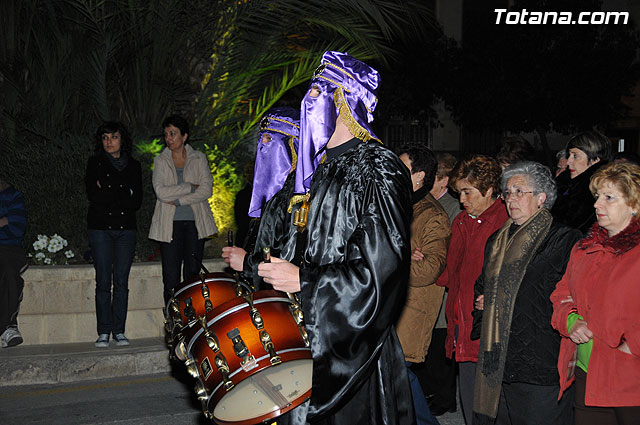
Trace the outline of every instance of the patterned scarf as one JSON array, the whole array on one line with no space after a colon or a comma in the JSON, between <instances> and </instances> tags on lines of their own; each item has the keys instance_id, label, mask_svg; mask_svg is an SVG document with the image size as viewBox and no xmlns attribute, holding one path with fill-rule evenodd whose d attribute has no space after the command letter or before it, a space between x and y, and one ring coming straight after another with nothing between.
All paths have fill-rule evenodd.
<instances>
[{"instance_id":1,"label":"patterned scarf","mask_svg":"<svg viewBox=\"0 0 640 425\"><path fill-rule=\"evenodd\" d=\"M547 209L542 208L515 230L510 237L509 230L513 222L510 218L498 232L488 257L487 266L485 271L484 306L478 363L474 393L474 424L493 423L497 413L514 305L519 288L527 268L535 253L549 231L553 218Z\"/></svg>"}]
</instances>

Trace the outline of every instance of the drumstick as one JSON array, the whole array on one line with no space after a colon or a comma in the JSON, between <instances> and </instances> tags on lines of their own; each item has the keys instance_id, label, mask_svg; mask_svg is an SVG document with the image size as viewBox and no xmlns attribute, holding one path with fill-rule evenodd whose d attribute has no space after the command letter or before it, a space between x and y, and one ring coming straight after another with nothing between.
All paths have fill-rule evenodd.
<instances>
[{"instance_id":1,"label":"drumstick","mask_svg":"<svg viewBox=\"0 0 640 425\"><path fill-rule=\"evenodd\" d=\"M262 373L258 373L251 376L251 379L256 386L275 403L282 409L286 407L291 404L281 392L282 386L280 385L276 386L269 378Z\"/></svg>"},{"instance_id":2,"label":"drumstick","mask_svg":"<svg viewBox=\"0 0 640 425\"><path fill-rule=\"evenodd\" d=\"M268 247L264 247L263 250L263 262L266 263L270 263L271 261L270 248Z\"/></svg>"},{"instance_id":3,"label":"drumstick","mask_svg":"<svg viewBox=\"0 0 640 425\"><path fill-rule=\"evenodd\" d=\"M231 247L234 246L234 238L233 231L231 230L229 230L227 236L227 246Z\"/></svg>"}]
</instances>

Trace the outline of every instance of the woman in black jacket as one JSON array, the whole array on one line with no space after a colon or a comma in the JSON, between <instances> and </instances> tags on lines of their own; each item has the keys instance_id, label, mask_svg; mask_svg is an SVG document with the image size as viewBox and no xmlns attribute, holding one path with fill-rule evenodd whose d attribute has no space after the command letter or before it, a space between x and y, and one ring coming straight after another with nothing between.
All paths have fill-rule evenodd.
<instances>
[{"instance_id":1,"label":"woman in black jacket","mask_svg":"<svg viewBox=\"0 0 640 425\"><path fill-rule=\"evenodd\" d=\"M129 345L129 341L124 334L128 303L128 277L133 259L136 241L136 211L140 208L142 200L141 164L130 156L132 141L125 127L120 122L107 122L98 128L96 135L96 155L89 159L85 176L86 189L89 201L88 220L88 233L96 275L96 292L95 296L98 338L95 347L108 347L111 334L118 345ZM113 296L111 290L113 284Z\"/></svg>"},{"instance_id":2,"label":"woman in black jacket","mask_svg":"<svg viewBox=\"0 0 640 425\"><path fill-rule=\"evenodd\" d=\"M559 403L559 377L556 368L561 338L550 326L553 308L549 298L565 271L571 249L580 237L580 232L555 221L549 211L556 198L556 186L549 168L535 162L520 162L505 168L502 178L502 196L505 201L510 219L487 241L482 272L475 285L477 299L471 339L481 337L474 395L474 424L523 425L553 424L566 425L573 424L572 393L566 393Z\"/></svg>"},{"instance_id":3,"label":"woman in black jacket","mask_svg":"<svg viewBox=\"0 0 640 425\"><path fill-rule=\"evenodd\" d=\"M611 156L611 143L607 137L596 131L587 131L576 135L570 139L566 147L567 156L567 169L557 177L558 189L558 198L551 212L555 221L578 229L585 235L596 220L595 211L593 205L595 201L589 187L591 177L597 170L601 166L608 162Z\"/></svg>"}]
</instances>

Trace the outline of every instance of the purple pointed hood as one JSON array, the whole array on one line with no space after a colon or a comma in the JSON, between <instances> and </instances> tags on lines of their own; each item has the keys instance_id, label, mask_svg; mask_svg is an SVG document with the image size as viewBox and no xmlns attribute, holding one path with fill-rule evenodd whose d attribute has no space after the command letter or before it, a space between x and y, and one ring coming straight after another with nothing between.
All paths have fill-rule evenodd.
<instances>
[{"instance_id":1,"label":"purple pointed hood","mask_svg":"<svg viewBox=\"0 0 640 425\"><path fill-rule=\"evenodd\" d=\"M289 107L283 107L270 109L261 121L257 145L252 195L249 210L249 217L260 217L262 207L282 188L287 177L296 167L299 131L299 111Z\"/></svg>"},{"instance_id":2,"label":"purple pointed hood","mask_svg":"<svg viewBox=\"0 0 640 425\"><path fill-rule=\"evenodd\" d=\"M295 193L302 194L308 192L312 176L319 164L322 156L321 152L325 147L335 129L335 124L338 117L343 120L353 135L365 141L372 139L378 140L370 125L377 102L376 94L380 83L380 75L376 70L345 53L329 51L323 54L320 66L316 69L308 90L301 103L300 134L300 146L298 152L298 164L296 170Z\"/></svg>"}]
</instances>

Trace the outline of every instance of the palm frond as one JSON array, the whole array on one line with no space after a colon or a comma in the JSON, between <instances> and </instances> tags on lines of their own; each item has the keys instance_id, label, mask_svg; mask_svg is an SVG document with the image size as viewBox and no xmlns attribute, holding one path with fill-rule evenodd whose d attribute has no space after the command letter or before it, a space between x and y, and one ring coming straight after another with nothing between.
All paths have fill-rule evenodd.
<instances>
[{"instance_id":1,"label":"palm frond","mask_svg":"<svg viewBox=\"0 0 640 425\"><path fill-rule=\"evenodd\" d=\"M229 153L248 140L260 118L267 110L277 104L283 95L293 88L309 80L323 52L327 50L346 51L362 60L375 59L383 63L394 55L393 40L423 31L417 27L431 25L432 14L419 2L393 2L373 0L357 1L293 1L274 2L258 1L251 3L253 7L244 9L229 28L229 36L223 44L218 45L217 57L210 70L198 101L198 126ZM416 17L421 17L419 26Z\"/></svg>"}]
</instances>

